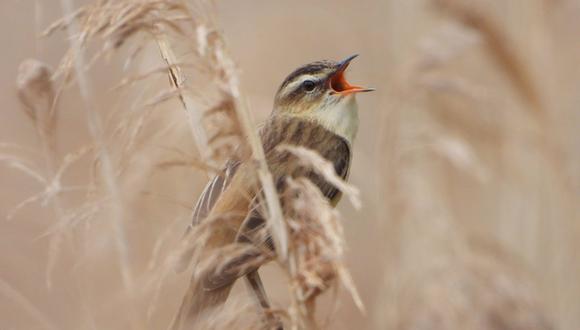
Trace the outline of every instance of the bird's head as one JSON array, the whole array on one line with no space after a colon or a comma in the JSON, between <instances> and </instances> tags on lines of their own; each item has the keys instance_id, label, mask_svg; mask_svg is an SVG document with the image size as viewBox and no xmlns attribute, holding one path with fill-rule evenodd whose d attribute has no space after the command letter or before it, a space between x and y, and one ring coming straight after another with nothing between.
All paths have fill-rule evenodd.
<instances>
[{"instance_id":1,"label":"bird's head","mask_svg":"<svg viewBox=\"0 0 580 330\"><path fill-rule=\"evenodd\" d=\"M353 55L339 62L326 60L314 62L300 67L290 74L282 83L276 95L274 103L274 113L279 114L314 120L340 135L344 136L349 140L353 139L358 126L357 107L354 97L356 93L373 91L374 89L351 85L345 80L345 72L350 62L358 55Z\"/></svg>"}]
</instances>

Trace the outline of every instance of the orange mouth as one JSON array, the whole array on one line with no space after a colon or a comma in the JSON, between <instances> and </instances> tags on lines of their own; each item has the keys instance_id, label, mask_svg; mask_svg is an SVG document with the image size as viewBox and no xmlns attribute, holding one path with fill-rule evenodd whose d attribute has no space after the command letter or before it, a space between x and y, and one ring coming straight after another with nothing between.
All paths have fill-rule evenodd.
<instances>
[{"instance_id":1,"label":"orange mouth","mask_svg":"<svg viewBox=\"0 0 580 330\"><path fill-rule=\"evenodd\" d=\"M329 80L329 84L331 89L331 94L337 94L346 95L354 93L375 91L373 88L366 88L349 84L346 80L344 74L349 64L357 55L353 55L344 60L339 62L337 70L333 73Z\"/></svg>"}]
</instances>

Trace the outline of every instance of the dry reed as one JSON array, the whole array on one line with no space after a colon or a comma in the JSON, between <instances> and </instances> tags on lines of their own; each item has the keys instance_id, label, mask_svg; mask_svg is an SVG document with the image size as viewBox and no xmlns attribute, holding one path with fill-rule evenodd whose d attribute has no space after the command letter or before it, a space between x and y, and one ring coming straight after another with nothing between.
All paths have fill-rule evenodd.
<instances>
[{"instance_id":1,"label":"dry reed","mask_svg":"<svg viewBox=\"0 0 580 330\"><path fill-rule=\"evenodd\" d=\"M68 49L54 70L38 60L20 61L13 98L20 101L20 118L8 110L2 128L31 126L30 138L0 143L7 219L1 231L0 317L12 328L73 329L155 329L167 327L183 293L183 284L198 278L205 268L227 267L229 256L251 247L232 244L219 251L204 251L209 228L228 214L209 219L180 239L190 220L191 207L207 177L217 173L225 160L242 158L250 152L257 161L256 172L267 192L264 207L281 257L266 254L257 264L273 259L265 284L275 306L269 313L279 316L289 328L464 329L577 329L579 325L580 267L576 255L580 234L578 207L578 93L580 48L576 36L580 8L576 0L519 2L448 0L371 1L361 4L298 2L310 9L291 19L283 8L294 9L285 3L261 3L247 12L248 3L173 0L93 1L77 9L72 0L61 0L57 14L41 1L34 2L36 33L52 13L63 18L46 28L43 39L35 40L36 57L53 64L51 54L66 40ZM361 191L341 181L317 154L301 148L283 147L339 187L358 213L343 207L343 214L331 208L309 181L294 179L280 196L275 193L254 128L252 114L242 91L238 69L226 46L225 37L242 60L254 102L261 103L261 84L274 84L290 67L323 57L341 57L336 52L362 52L361 60L354 66L379 92L361 101L361 131L356 145L352 178ZM254 304L235 294L223 307L203 315L197 324L205 329L260 329L268 326ZM175 275L174 268L193 247L193 274ZM335 294L329 304L321 294L341 285L352 299ZM328 325L319 320L328 305L337 307ZM43 44L51 52L38 52ZM222 11L226 21L218 25Z\"/></svg>"},{"instance_id":2,"label":"dry reed","mask_svg":"<svg viewBox=\"0 0 580 330\"><path fill-rule=\"evenodd\" d=\"M43 34L48 35L62 29L68 31L71 47L54 76L63 78L59 94L72 82L77 83L87 112L87 122L93 139L95 175L91 185L91 194L101 195L112 214L110 222L115 233L122 281L130 301L136 298L136 278L130 265L130 249L127 245L126 219L130 214L127 197L122 195L123 185L119 180L127 165L123 154L116 160L110 143L114 141L106 137L101 116L97 110L97 104L87 70L103 56L112 57L115 51L141 34L156 42L166 66L135 77L125 78L119 86L127 86L166 70L172 88L160 93L144 106L149 107L177 98L185 111L200 158L192 162L204 169L216 169L224 160L241 158L246 149L250 152L263 192L267 229L273 239L279 264L288 271L291 280L290 291L295 293L292 308L300 311L300 318L292 311L291 323L293 328L314 328L314 300L327 288L337 274L353 294L358 305L363 308L350 277L342 265L343 245L342 231L336 212L331 210L320 194L304 183L292 184L296 195L300 190L312 198L301 201L300 211L291 212L293 221L284 220L280 202L265 160L264 152L241 93L235 66L227 53L223 39L209 16L199 13L212 8L202 3L191 5L183 1L100 1L73 11L71 1L63 0L65 18L51 25ZM159 296L160 285L167 277L177 258L193 248L192 259L196 267L191 281L197 281L200 274L220 260L219 268L228 263L228 259L211 257L234 255L244 248L233 243L217 251L204 251L204 242L212 223L223 221L223 215L207 221L189 233L187 239L152 273L149 286L154 288L154 296ZM179 62L171 44L171 37L184 43L195 54L192 69L212 79L217 93L217 100L207 102L211 98L193 93L192 86L188 86L182 68L189 65ZM347 185L329 171L329 166L311 152L293 149L314 168L325 168L320 171L359 204L355 189ZM113 138L120 139L130 137L123 150L129 150L143 124L143 118L139 118L140 124L128 134L128 124L115 128ZM327 214L317 228L306 226L299 230L298 220L304 226L320 212ZM130 307L131 328L141 328L144 324L134 307ZM177 159L157 166L182 165L192 163L185 159ZM100 45L89 61L85 55L90 44ZM321 275L310 267L319 263L326 268ZM294 240L290 245L286 228L293 232ZM62 212L55 216L63 221L65 217ZM34 119L34 112L29 111L29 116ZM203 103L213 104L204 109ZM148 319L152 310L150 305L148 313Z\"/></svg>"}]
</instances>

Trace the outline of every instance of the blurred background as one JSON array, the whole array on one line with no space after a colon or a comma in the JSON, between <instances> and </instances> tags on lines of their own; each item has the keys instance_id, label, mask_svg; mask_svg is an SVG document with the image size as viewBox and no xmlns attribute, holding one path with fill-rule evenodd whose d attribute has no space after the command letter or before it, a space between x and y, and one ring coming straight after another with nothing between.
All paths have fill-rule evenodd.
<instances>
[{"instance_id":1,"label":"blurred background","mask_svg":"<svg viewBox=\"0 0 580 330\"><path fill-rule=\"evenodd\" d=\"M328 292L320 304L319 321L328 329L580 329L580 229L579 206L580 180L580 2L575 0L467 1L456 0L288 1L218 1L213 14L239 70L242 92L257 124L270 114L274 94L286 75L300 65L320 59L338 59L360 53L348 70L351 83L375 87L378 91L358 96L361 126L355 145L350 181L360 189L364 207L356 211L345 199L340 205L348 248L346 261L367 310L359 311L346 291ZM126 329L135 315L150 329L163 329L169 323L187 284L188 274L157 273L158 266L168 257L189 222L191 210L209 175L183 161L197 156L184 113L177 101L153 102L168 86L167 75L159 74L116 88L125 78L143 74L163 65L157 46L146 39L129 42L113 55L94 61L86 72L90 94L83 98L76 83L65 87L58 101L55 128L49 132L56 146L52 156L46 156L46 137L38 133L19 97L17 85L18 68L25 59L35 58L56 70L70 44L64 30L41 39L42 31L64 15L59 1L0 1L0 39L3 43L0 84L0 316L2 329ZM104 194L86 194L96 168L90 157L91 131L85 109L92 106L99 113L115 166L123 209L118 213ZM288 304L286 280L274 264L263 271L267 288L275 307ZM61 172L64 191L55 196L49 181L63 163L71 165ZM249 300L243 283L238 283L230 303ZM190 76L200 93L213 82ZM194 60L178 44L179 61ZM124 224L121 230L111 221L121 214ZM18 205L32 196L39 197L18 209ZM87 59L98 50L88 47ZM126 239L118 242L119 229ZM78 7L89 1L75 1Z\"/></svg>"}]
</instances>

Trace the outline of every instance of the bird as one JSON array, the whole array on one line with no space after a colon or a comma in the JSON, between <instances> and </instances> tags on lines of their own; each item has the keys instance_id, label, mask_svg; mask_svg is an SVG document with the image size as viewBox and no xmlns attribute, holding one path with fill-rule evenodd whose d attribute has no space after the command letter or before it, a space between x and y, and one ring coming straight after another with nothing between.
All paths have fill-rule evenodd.
<instances>
[{"instance_id":1,"label":"bird","mask_svg":"<svg viewBox=\"0 0 580 330\"><path fill-rule=\"evenodd\" d=\"M272 112L259 131L267 164L278 192L283 192L288 178L306 177L316 185L332 206L336 206L341 196L340 191L310 168L306 167L288 151L281 151L278 147L284 145L300 146L314 150L333 164L336 174L346 181L349 174L353 145L359 126L358 107L355 96L359 93L375 90L349 84L345 77L345 71L356 55L352 55L340 61L326 60L317 61L298 67L285 78L275 94ZM268 235L258 243L250 236L265 226L264 217L257 206L259 202L260 186L250 157L228 160L223 170L210 181L200 196L194 208L193 219L190 229L211 218L220 220L211 222L208 237L203 248L215 261L224 260L227 265L201 272L196 279L192 279L170 328L174 330L191 328L204 313L224 303L233 285L238 278L245 276L263 308L270 308L257 269L264 263L272 259L272 254L264 253L264 250L276 253L272 240ZM215 252L236 242L251 243L247 246L258 246L254 249L245 249L232 259L230 254L221 256Z\"/></svg>"}]
</instances>

